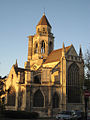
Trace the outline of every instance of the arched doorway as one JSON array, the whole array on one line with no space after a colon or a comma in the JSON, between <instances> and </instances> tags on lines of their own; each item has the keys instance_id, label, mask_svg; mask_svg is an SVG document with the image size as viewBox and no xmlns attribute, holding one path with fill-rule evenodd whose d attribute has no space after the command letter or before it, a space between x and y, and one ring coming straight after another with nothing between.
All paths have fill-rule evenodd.
<instances>
[{"instance_id":1,"label":"arched doorway","mask_svg":"<svg viewBox=\"0 0 90 120\"><path fill-rule=\"evenodd\" d=\"M41 91L39 90L38 90L34 93L33 100L33 107L44 107L44 97Z\"/></svg>"}]
</instances>

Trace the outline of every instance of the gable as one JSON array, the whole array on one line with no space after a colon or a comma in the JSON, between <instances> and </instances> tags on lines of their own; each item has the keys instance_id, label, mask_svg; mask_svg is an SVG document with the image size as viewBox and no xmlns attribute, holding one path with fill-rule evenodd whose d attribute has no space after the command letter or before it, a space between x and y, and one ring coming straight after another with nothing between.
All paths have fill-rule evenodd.
<instances>
[{"instance_id":1,"label":"gable","mask_svg":"<svg viewBox=\"0 0 90 120\"><path fill-rule=\"evenodd\" d=\"M51 63L59 62L61 57L62 57L62 47L61 49L53 50L49 55L44 63L44 64ZM71 47L71 45L66 47L65 48L66 54L68 52Z\"/></svg>"},{"instance_id":2,"label":"gable","mask_svg":"<svg viewBox=\"0 0 90 120\"><path fill-rule=\"evenodd\" d=\"M13 65L9 73L6 83L6 89L7 89L12 85L14 85L15 87L16 83L16 82L18 78L14 68L14 65Z\"/></svg>"},{"instance_id":3,"label":"gable","mask_svg":"<svg viewBox=\"0 0 90 120\"><path fill-rule=\"evenodd\" d=\"M78 55L73 45L72 45L70 49L68 50L67 55L69 55L78 56Z\"/></svg>"}]
</instances>

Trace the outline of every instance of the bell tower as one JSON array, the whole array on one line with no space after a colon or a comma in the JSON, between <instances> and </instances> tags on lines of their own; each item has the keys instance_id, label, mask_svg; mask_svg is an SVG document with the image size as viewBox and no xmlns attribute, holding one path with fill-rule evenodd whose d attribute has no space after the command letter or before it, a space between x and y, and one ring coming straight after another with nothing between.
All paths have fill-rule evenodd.
<instances>
[{"instance_id":1,"label":"bell tower","mask_svg":"<svg viewBox=\"0 0 90 120\"><path fill-rule=\"evenodd\" d=\"M47 57L51 52L54 48L54 37L52 33L51 32L52 27L51 26L49 22L48 21L47 16L46 18L45 14L43 14L42 18L41 18L36 27L36 34L33 36L29 36L28 39L29 37L28 48L28 62L30 62L30 67L31 69L34 64L38 64L37 66L39 67L42 63Z\"/></svg>"}]
</instances>

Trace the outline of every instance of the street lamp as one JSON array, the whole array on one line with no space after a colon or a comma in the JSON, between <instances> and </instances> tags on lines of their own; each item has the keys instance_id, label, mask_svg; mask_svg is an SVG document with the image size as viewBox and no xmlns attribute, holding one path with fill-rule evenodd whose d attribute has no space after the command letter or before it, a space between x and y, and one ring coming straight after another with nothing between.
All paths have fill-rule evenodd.
<instances>
[{"instance_id":1,"label":"street lamp","mask_svg":"<svg viewBox=\"0 0 90 120\"><path fill-rule=\"evenodd\" d=\"M88 96L90 96L90 93L88 91L86 86L83 86L84 94L85 107L85 120L87 120L87 113L88 105L87 104L88 100Z\"/></svg>"}]
</instances>

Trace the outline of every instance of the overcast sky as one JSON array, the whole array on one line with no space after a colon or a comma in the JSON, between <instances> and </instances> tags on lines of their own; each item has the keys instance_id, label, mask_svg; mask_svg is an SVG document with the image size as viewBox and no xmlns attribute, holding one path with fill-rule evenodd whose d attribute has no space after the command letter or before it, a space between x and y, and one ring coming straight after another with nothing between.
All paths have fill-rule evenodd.
<instances>
[{"instance_id":1,"label":"overcast sky","mask_svg":"<svg viewBox=\"0 0 90 120\"><path fill-rule=\"evenodd\" d=\"M90 0L0 0L0 76L8 75L13 64L15 64L16 58L20 67L24 67L24 62L27 61L28 45L28 40L27 36L35 34L36 30L36 26L41 18L44 12L44 7L45 9L45 14L47 17L49 22L52 27L52 31L55 37L54 48L54 49L58 49L62 47L63 42L64 42L66 47L67 46L73 44L77 52L79 51L80 43L83 51L83 55L86 51L86 49L90 49Z\"/></svg>"}]
</instances>

